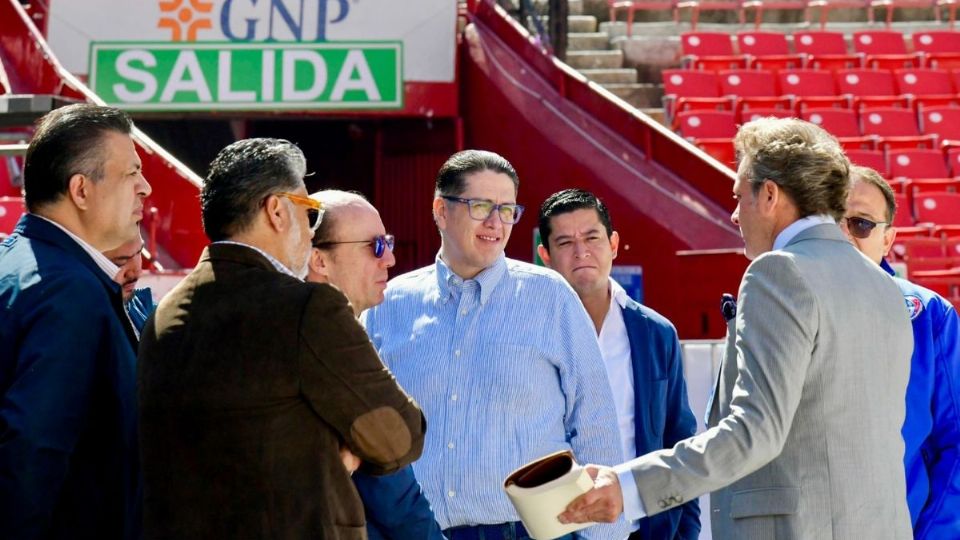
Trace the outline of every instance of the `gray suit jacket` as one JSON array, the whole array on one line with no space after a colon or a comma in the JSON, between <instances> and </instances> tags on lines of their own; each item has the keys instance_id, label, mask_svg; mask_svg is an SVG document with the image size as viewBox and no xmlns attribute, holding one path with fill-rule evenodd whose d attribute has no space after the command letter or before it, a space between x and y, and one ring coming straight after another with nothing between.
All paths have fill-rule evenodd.
<instances>
[{"instance_id":1,"label":"gray suit jacket","mask_svg":"<svg viewBox=\"0 0 960 540\"><path fill-rule=\"evenodd\" d=\"M836 225L817 225L798 234L784 249L763 254L750 264L741 283L733 353L725 356L707 432L680 442L672 449L655 452L630 462L643 505L650 515L664 510L711 491L713 537L717 540L828 539L877 538L906 540L912 537L902 462L905 448L900 433L905 411L905 395L912 349L912 329L898 289L889 276L850 245Z\"/></svg>"}]
</instances>

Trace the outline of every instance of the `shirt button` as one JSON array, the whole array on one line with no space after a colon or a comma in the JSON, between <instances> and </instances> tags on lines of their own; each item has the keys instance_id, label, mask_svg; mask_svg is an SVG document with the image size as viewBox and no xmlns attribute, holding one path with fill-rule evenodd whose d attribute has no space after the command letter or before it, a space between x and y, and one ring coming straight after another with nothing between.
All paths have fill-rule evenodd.
<instances>
[{"instance_id":1,"label":"shirt button","mask_svg":"<svg viewBox=\"0 0 960 540\"><path fill-rule=\"evenodd\" d=\"M452 442L449 442L447 446L448 446L449 449L453 449L455 446L456 445Z\"/></svg>"},{"instance_id":2,"label":"shirt button","mask_svg":"<svg viewBox=\"0 0 960 540\"><path fill-rule=\"evenodd\" d=\"M457 401L458 400L458 396L457 394L453 394L451 397L452 402L453 401Z\"/></svg>"},{"instance_id":3,"label":"shirt button","mask_svg":"<svg viewBox=\"0 0 960 540\"><path fill-rule=\"evenodd\" d=\"M459 313L463 316L464 316L468 314L468 310L464 309Z\"/></svg>"},{"instance_id":4,"label":"shirt button","mask_svg":"<svg viewBox=\"0 0 960 540\"><path fill-rule=\"evenodd\" d=\"M461 355L461 351L458 349L454 351L455 356L459 357Z\"/></svg>"},{"instance_id":5,"label":"shirt button","mask_svg":"<svg viewBox=\"0 0 960 540\"><path fill-rule=\"evenodd\" d=\"M456 494L455 491L451 490L449 491L448 492L448 497L452 498L455 497Z\"/></svg>"}]
</instances>

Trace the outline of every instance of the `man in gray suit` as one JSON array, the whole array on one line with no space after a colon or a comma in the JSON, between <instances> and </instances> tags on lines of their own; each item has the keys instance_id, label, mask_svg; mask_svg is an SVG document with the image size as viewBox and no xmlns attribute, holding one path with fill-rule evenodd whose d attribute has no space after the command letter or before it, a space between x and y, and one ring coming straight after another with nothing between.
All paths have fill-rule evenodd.
<instances>
[{"instance_id":1,"label":"man in gray suit","mask_svg":"<svg viewBox=\"0 0 960 540\"><path fill-rule=\"evenodd\" d=\"M659 513L711 491L711 519L714 539L839 539L862 538L907 539L912 538L902 465L904 444L900 434L913 337L899 290L890 278L849 244L836 222L842 217L849 186L849 164L836 140L818 127L800 120L766 118L743 125L734 141L741 162L733 191L738 205L731 218L740 227L750 264L741 283L735 326L735 346L722 362L706 432L613 468L590 467L597 481L594 489L574 501L560 517L561 521L609 521L625 511L627 520Z\"/></svg>"}]
</instances>

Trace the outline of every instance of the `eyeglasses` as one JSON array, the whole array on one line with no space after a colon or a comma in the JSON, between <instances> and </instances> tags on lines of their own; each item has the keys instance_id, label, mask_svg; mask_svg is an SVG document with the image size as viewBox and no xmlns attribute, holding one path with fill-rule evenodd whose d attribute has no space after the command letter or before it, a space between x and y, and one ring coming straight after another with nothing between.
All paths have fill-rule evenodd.
<instances>
[{"instance_id":1,"label":"eyeglasses","mask_svg":"<svg viewBox=\"0 0 960 540\"><path fill-rule=\"evenodd\" d=\"M489 200L485 199L468 199L444 195L440 197L449 201L462 203L468 206L469 214L472 219L479 221L484 221L489 218L493 211L497 211L501 222L505 224L514 224L518 222L524 210L524 206L510 203L496 204Z\"/></svg>"},{"instance_id":2,"label":"eyeglasses","mask_svg":"<svg viewBox=\"0 0 960 540\"><path fill-rule=\"evenodd\" d=\"M295 204L301 206L307 207L307 213L310 231L315 232L319 227L324 214L324 210L321 202L314 199L286 192L275 193L278 196L285 197Z\"/></svg>"},{"instance_id":3,"label":"eyeglasses","mask_svg":"<svg viewBox=\"0 0 960 540\"><path fill-rule=\"evenodd\" d=\"M314 243L314 247L321 248L342 244L363 244L372 245L374 252L374 256L379 259L383 257L387 250L393 253L395 245L395 236L390 234L375 236L372 240L325 242Z\"/></svg>"},{"instance_id":4,"label":"eyeglasses","mask_svg":"<svg viewBox=\"0 0 960 540\"><path fill-rule=\"evenodd\" d=\"M855 237L860 239L864 239L868 238L876 227L881 225L885 226L890 224L887 222L876 222L860 217L845 217L843 219L850 234Z\"/></svg>"}]
</instances>

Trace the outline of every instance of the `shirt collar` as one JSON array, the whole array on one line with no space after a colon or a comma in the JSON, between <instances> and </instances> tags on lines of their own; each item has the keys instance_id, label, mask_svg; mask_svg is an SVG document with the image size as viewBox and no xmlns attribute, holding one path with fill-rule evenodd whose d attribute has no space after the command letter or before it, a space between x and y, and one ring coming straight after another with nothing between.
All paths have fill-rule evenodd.
<instances>
[{"instance_id":1,"label":"shirt collar","mask_svg":"<svg viewBox=\"0 0 960 540\"><path fill-rule=\"evenodd\" d=\"M507 266L505 255L501 254L492 265L483 270L472 279L477 283L480 289L480 304L484 305L506 272ZM436 272L441 301L445 302L452 297L454 289L461 289L465 280L454 273L438 253L436 257Z\"/></svg>"},{"instance_id":2,"label":"shirt collar","mask_svg":"<svg viewBox=\"0 0 960 540\"><path fill-rule=\"evenodd\" d=\"M292 272L288 267L266 252L259 248L252 245L236 241L228 240L217 241L212 244L226 244L242 246L254 250L267 259L276 270L302 281L304 280Z\"/></svg>"},{"instance_id":3,"label":"shirt collar","mask_svg":"<svg viewBox=\"0 0 960 540\"><path fill-rule=\"evenodd\" d=\"M112 280L119 271L119 267L113 263L101 252L67 229L60 224L43 216L36 214L30 214L49 223L60 229L79 245L93 260L98 267Z\"/></svg>"},{"instance_id":4,"label":"shirt collar","mask_svg":"<svg viewBox=\"0 0 960 540\"><path fill-rule=\"evenodd\" d=\"M836 224L836 220L832 217L824 214L818 215L811 215L800 219L792 223L779 233L776 238L773 246L773 250L778 250L782 249L795 237L800 233L805 230L821 224Z\"/></svg>"},{"instance_id":5,"label":"shirt collar","mask_svg":"<svg viewBox=\"0 0 960 540\"><path fill-rule=\"evenodd\" d=\"M611 299L622 309L626 308L627 302L629 295L622 286L611 277L608 277L610 287Z\"/></svg>"}]
</instances>

